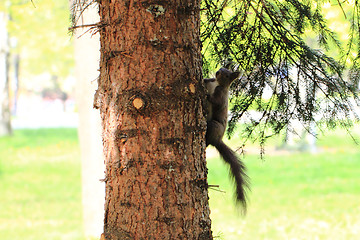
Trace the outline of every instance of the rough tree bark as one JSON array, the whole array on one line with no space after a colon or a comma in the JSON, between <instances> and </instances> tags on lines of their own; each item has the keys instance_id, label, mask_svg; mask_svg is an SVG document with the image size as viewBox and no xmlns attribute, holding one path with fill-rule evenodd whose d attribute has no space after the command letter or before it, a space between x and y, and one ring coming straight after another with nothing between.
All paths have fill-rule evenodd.
<instances>
[{"instance_id":1,"label":"rough tree bark","mask_svg":"<svg viewBox=\"0 0 360 240\"><path fill-rule=\"evenodd\" d=\"M100 22L101 54L99 87L96 94L95 106L100 108L103 127L103 139L106 169L106 195L104 227L104 239L212 239L209 214L207 187L207 171L205 159L205 146L204 139L206 128L202 105L203 89L201 82L201 61L199 31L199 0L141 1L118 1L104 0L99 2Z\"/></svg>"}]
</instances>

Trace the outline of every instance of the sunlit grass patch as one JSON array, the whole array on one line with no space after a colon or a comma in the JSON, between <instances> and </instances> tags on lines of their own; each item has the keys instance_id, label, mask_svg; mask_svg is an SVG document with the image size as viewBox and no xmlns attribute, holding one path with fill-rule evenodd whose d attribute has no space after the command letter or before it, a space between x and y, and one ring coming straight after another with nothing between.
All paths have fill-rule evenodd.
<instances>
[{"instance_id":1,"label":"sunlit grass patch","mask_svg":"<svg viewBox=\"0 0 360 240\"><path fill-rule=\"evenodd\" d=\"M329 135L329 136L318 141L319 152L315 154L297 152L293 153L279 154L271 152L262 159L257 154L246 154L243 158L248 168L248 173L251 179L251 191L249 195L249 205L247 215L241 216L240 211L234 206L233 190L226 165L215 155L208 160L209 174L209 184L218 185L224 193L215 189L210 189L210 202L214 236L226 240L249 239L302 239L306 240L317 239L360 239L360 148L349 137L343 134Z\"/></svg>"},{"instance_id":2,"label":"sunlit grass patch","mask_svg":"<svg viewBox=\"0 0 360 240\"><path fill-rule=\"evenodd\" d=\"M12 240L21 239L83 239L82 230L80 163L76 129L43 129L41 130L19 130L14 132L14 136L1 138L0 139L0 238Z\"/></svg>"}]
</instances>

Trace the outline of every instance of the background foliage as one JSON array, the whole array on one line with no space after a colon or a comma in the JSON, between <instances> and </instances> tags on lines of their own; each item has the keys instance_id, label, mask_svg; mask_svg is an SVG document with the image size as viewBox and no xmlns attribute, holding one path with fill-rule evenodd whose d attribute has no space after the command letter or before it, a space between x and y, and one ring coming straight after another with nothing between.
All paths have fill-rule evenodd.
<instances>
[{"instance_id":1,"label":"background foliage","mask_svg":"<svg viewBox=\"0 0 360 240\"><path fill-rule=\"evenodd\" d=\"M70 75L73 71L74 60L73 53L73 48L70 35L68 33L68 28L70 24L69 9L69 1L45 0L2 0L0 3L0 11L4 11L9 15L8 29L11 40L12 50L12 54L20 54L20 69L22 78L32 82L31 76L34 76L46 73L52 76L60 77L60 80ZM40 84L34 80L33 84Z\"/></svg>"}]
</instances>

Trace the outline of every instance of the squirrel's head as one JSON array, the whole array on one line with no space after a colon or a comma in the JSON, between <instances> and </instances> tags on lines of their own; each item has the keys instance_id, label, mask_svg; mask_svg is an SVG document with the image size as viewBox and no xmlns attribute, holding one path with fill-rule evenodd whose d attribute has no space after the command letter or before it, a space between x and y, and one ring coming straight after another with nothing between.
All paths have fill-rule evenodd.
<instances>
[{"instance_id":1,"label":"squirrel's head","mask_svg":"<svg viewBox=\"0 0 360 240\"><path fill-rule=\"evenodd\" d=\"M216 80L218 81L219 85L230 85L235 79L239 77L240 73L238 72L233 72L225 68L220 68L216 73Z\"/></svg>"}]
</instances>

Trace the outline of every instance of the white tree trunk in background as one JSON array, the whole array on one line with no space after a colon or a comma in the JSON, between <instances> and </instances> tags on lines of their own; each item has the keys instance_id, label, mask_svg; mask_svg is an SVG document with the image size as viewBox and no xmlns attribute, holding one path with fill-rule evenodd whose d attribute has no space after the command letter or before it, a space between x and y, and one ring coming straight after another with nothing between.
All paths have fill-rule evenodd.
<instances>
[{"instance_id":1,"label":"white tree trunk in background","mask_svg":"<svg viewBox=\"0 0 360 240\"><path fill-rule=\"evenodd\" d=\"M100 181L104 176L104 161L102 148L100 115L98 111L93 108L94 93L97 88L97 78L100 74L97 70L99 67L99 58L100 54L99 35L97 34L93 36L89 33L83 34L87 29L77 29L75 37L75 55L76 67L77 89L77 99L79 111L79 137L81 150L82 170L82 189L83 209L84 229L86 237L99 237L103 231L103 225L105 190L104 183ZM79 24L89 24L98 22L98 10L90 6L84 13Z\"/></svg>"},{"instance_id":2,"label":"white tree trunk in background","mask_svg":"<svg viewBox=\"0 0 360 240\"><path fill-rule=\"evenodd\" d=\"M11 125L10 120L11 116L9 106L9 79L8 75L9 63L8 58L9 60L9 44L7 28L7 14L0 12L0 136L5 136L11 134Z\"/></svg>"}]
</instances>

